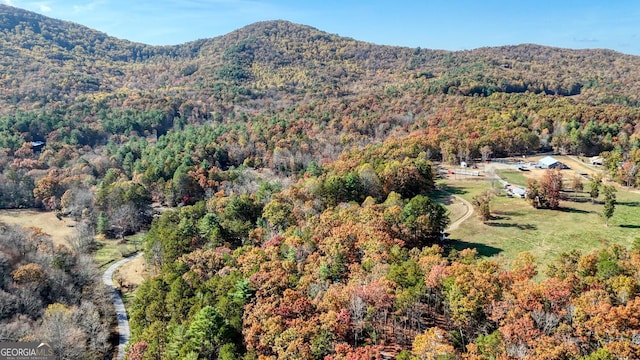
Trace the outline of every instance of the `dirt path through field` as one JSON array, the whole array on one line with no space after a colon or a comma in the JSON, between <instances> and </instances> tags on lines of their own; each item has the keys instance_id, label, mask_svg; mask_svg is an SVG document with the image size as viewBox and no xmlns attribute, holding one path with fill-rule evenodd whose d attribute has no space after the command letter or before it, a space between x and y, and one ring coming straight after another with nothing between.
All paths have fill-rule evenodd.
<instances>
[{"instance_id":1,"label":"dirt path through field","mask_svg":"<svg viewBox=\"0 0 640 360\"><path fill-rule=\"evenodd\" d=\"M459 219L454 222L444 231L449 232L450 232L457 229L462 223L468 219L473 215L474 211L472 204L466 200L461 197L456 195L452 195L452 198L453 197L464 204L466 208L467 209L465 214Z\"/></svg>"}]
</instances>

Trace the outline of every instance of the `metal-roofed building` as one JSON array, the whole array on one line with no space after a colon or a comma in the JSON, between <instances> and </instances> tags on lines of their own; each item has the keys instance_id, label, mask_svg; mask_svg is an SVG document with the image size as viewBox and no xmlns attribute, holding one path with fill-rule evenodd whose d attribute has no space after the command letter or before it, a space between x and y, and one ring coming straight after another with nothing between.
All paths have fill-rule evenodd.
<instances>
[{"instance_id":1,"label":"metal-roofed building","mask_svg":"<svg viewBox=\"0 0 640 360\"><path fill-rule=\"evenodd\" d=\"M550 156L545 156L545 157L541 159L538 161L538 165L537 167L544 169L561 169L566 168L565 164L564 164L558 160Z\"/></svg>"}]
</instances>

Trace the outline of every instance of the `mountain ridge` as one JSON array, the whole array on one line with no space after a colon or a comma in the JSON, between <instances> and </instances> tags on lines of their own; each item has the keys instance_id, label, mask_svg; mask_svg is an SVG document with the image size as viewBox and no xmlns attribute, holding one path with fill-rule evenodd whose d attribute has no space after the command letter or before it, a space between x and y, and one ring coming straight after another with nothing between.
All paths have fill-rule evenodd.
<instances>
[{"instance_id":1,"label":"mountain ridge","mask_svg":"<svg viewBox=\"0 0 640 360\"><path fill-rule=\"evenodd\" d=\"M70 25L95 34L103 39L109 39L128 43L146 47L159 49L166 48L173 48L218 39L224 37L232 37L237 33L242 33L256 31L260 32L269 30L269 28L277 27L283 25L300 27L329 36L339 38L380 46L399 48L415 49L415 47L410 47L391 44L381 44L364 41L336 34L329 33L312 26L298 23L283 19L256 21L224 34L191 40L176 44L162 45L152 45L134 41L124 38L120 38L110 35L105 32L75 22L48 17L48 16L6 4L0 4L0 15L6 15L11 11L15 16L10 22L6 16L0 24L0 31L13 27L18 24L17 19L25 19L42 21L47 19ZM531 43L521 43L517 44L492 46L482 46L477 48L458 50L428 49L428 50L455 53L466 52L483 49L497 49L514 48L534 46L544 48L565 50L582 52L585 51L605 51L628 56L638 56L606 48L584 48L580 49L568 48Z\"/></svg>"},{"instance_id":2,"label":"mountain ridge","mask_svg":"<svg viewBox=\"0 0 640 360\"><path fill-rule=\"evenodd\" d=\"M390 117L402 118L416 111L416 105L428 106L459 102L464 98L487 97L493 94L539 94L565 98L570 102L587 105L614 104L636 107L640 104L640 71L640 57L607 50L571 50L532 44L489 47L454 52L373 44L324 32L313 27L282 20L257 22L218 37L198 40L175 46L152 46L118 39L80 25L1 5L0 52L3 56L0 65L0 116L15 117L16 112L43 112L67 119L69 123L93 127L104 119L104 108L143 111L155 110L165 113L167 125L176 117L183 117L187 123L200 124L238 114L270 114L278 110L320 101L329 103L328 107L344 107L346 102L386 100ZM45 130L37 132L36 139L43 139Z\"/></svg>"},{"instance_id":3,"label":"mountain ridge","mask_svg":"<svg viewBox=\"0 0 640 360\"><path fill-rule=\"evenodd\" d=\"M4 4L0 4L0 31L4 31L20 24L24 24L24 20L36 20L40 23L54 21L58 28L63 24L75 29L89 32L100 41L109 40L147 48L160 49L168 49L189 46L223 38L234 38L238 41L238 36L248 33L263 32L267 34L275 30L280 31L284 28L298 28L308 32L314 32L323 37L355 41L376 46L404 49L415 49L417 48L390 44L380 44L363 41L352 38L326 32L310 25L300 24L283 19L259 21L248 24L225 34L191 40L182 43L169 45L152 45L112 36L106 33L75 22L52 18L45 15ZM521 43L521 44L490 46L484 46L472 49L458 50L445 50L421 48L425 50L450 53L458 53L473 52L477 50L492 49L526 48L532 46L541 48L580 52L607 52L627 56L638 57L633 55L606 48L592 48L578 49L566 48L530 43Z\"/></svg>"}]
</instances>

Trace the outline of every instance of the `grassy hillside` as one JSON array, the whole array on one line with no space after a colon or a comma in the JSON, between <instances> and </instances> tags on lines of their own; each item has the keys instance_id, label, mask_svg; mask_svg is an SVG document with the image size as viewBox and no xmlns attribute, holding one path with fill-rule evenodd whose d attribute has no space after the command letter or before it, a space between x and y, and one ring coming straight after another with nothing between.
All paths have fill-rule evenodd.
<instances>
[{"instance_id":1,"label":"grassy hillside","mask_svg":"<svg viewBox=\"0 0 640 360\"><path fill-rule=\"evenodd\" d=\"M593 249L601 249L616 245L629 248L637 238L637 229L640 225L640 194L619 188L617 194L618 202L615 213L608 227L602 215L603 203L591 203L588 193L576 193L567 192L568 201L561 202L559 211L534 209L525 199L509 198L503 195L496 197L492 203L493 219L483 224L476 216L450 235L454 241L453 246L462 249L470 246L478 248L480 254L487 256L497 256L508 265L520 253L525 251L534 255L539 262L541 271L556 260L559 254L576 250L587 253ZM456 182L451 185L458 188L469 201L483 189L491 187L489 183L472 183ZM574 202L574 196L579 200Z\"/></svg>"}]
</instances>

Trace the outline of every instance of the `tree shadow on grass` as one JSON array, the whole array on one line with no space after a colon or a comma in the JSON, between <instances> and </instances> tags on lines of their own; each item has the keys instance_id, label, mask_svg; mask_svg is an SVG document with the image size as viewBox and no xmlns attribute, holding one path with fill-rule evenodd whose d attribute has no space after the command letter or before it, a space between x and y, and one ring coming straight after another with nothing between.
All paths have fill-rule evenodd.
<instances>
[{"instance_id":1,"label":"tree shadow on grass","mask_svg":"<svg viewBox=\"0 0 640 360\"><path fill-rule=\"evenodd\" d=\"M574 208L566 207L560 207L556 209L558 211L571 213L586 214L592 213L592 211L588 211Z\"/></svg>"},{"instance_id":2,"label":"tree shadow on grass","mask_svg":"<svg viewBox=\"0 0 640 360\"><path fill-rule=\"evenodd\" d=\"M562 199L569 202L582 203L586 203L595 201L592 198L588 197L579 197L575 198L575 197L570 196L565 199Z\"/></svg>"},{"instance_id":3,"label":"tree shadow on grass","mask_svg":"<svg viewBox=\"0 0 640 360\"><path fill-rule=\"evenodd\" d=\"M491 218L496 219L508 219L512 216L521 216L526 214L522 211L514 211L496 210L498 211L493 211L493 214L496 214Z\"/></svg>"},{"instance_id":4,"label":"tree shadow on grass","mask_svg":"<svg viewBox=\"0 0 640 360\"><path fill-rule=\"evenodd\" d=\"M437 189L429 196L437 201L446 205L451 205L454 201L454 197L451 195L460 195L468 192L462 188L449 185L445 184L443 185L439 185Z\"/></svg>"},{"instance_id":5,"label":"tree shadow on grass","mask_svg":"<svg viewBox=\"0 0 640 360\"><path fill-rule=\"evenodd\" d=\"M622 228L635 229L640 229L640 225L630 224L623 224L621 225L618 226Z\"/></svg>"},{"instance_id":6,"label":"tree shadow on grass","mask_svg":"<svg viewBox=\"0 0 640 360\"><path fill-rule=\"evenodd\" d=\"M507 223L489 222L487 222L486 225L494 227L495 227L516 228L520 230L537 230L537 226L532 224Z\"/></svg>"},{"instance_id":7,"label":"tree shadow on grass","mask_svg":"<svg viewBox=\"0 0 640 360\"><path fill-rule=\"evenodd\" d=\"M455 250L460 251L468 248L472 248L477 249L478 255L482 256L489 257L496 255L503 251L502 249L494 247L489 245L478 243L468 242L456 239L449 239L445 241L444 246L448 251L455 249Z\"/></svg>"},{"instance_id":8,"label":"tree shadow on grass","mask_svg":"<svg viewBox=\"0 0 640 360\"><path fill-rule=\"evenodd\" d=\"M454 200L454 198L451 194L443 192L435 193L430 197L434 200L445 205L449 205L453 204Z\"/></svg>"},{"instance_id":9,"label":"tree shadow on grass","mask_svg":"<svg viewBox=\"0 0 640 360\"><path fill-rule=\"evenodd\" d=\"M504 220L511 220L511 217L509 216L497 215L493 215L489 218L492 220L497 220L495 221Z\"/></svg>"},{"instance_id":10,"label":"tree shadow on grass","mask_svg":"<svg viewBox=\"0 0 640 360\"><path fill-rule=\"evenodd\" d=\"M625 206L636 207L640 206L640 202L638 201L629 201L625 202L616 202L616 204Z\"/></svg>"},{"instance_id":11,"label":"tree shadow on grass","mask_svg":"<svg viewBox=\"0 0 640 360\"><path fill-rule=\"evenodd\" d=\"M441 191L456 195L459 195L466 194L468 191L461 187L453 186L452 186L448 184L442 184L438 187Z\"/></svg>"}]
</instances>

